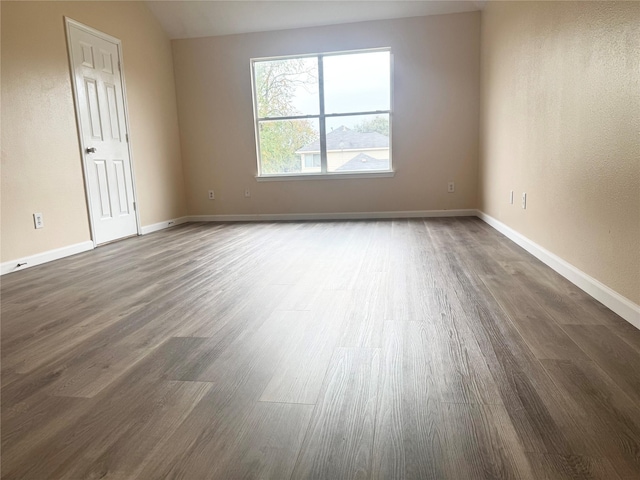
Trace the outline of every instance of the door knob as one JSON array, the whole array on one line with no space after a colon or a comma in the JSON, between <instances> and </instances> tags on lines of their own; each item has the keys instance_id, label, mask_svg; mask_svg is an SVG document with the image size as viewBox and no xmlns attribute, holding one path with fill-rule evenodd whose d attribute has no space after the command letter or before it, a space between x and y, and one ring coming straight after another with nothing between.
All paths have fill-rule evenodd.
<instances>
[{"instance_id":1,"label":"door knob","mask_svg":"<svg viewBox=\"0 0 640 480\"><path fill-rule=\"evenodd\" d=\"M88 147L90 148L86 148L86 153L94 153L96 152L96 148L94 147Z\"/></svg>"}]
</instances>

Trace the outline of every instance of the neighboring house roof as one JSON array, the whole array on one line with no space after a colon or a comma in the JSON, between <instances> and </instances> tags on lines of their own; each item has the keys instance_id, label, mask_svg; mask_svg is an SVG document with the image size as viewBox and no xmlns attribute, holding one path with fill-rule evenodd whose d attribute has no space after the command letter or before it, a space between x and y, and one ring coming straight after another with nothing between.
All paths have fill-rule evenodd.
<instances>
[{"instance_id":1,"label":"neighboring house roof","mask_svg":"<svg viewBox=\"0 0 640 480\"><path fill-rule=\"evenodd\" d=\"M340 167L335 170L338 171L347 171L370 170L385 170L389 169L389 159L378 159L363 153L360 153Z\"/></svg>"},{"instance_id":2,"label":"neighboring house roof","mask_svg":"<svg viewBox=\"0 0 640 480\"><path fill-rule=\"evenodd\" d=\"M342 126L326 134L327 152L334 151L347 150L389 148L389 138L386 136L377 132L370 132L364 133L355 131L343 126ZM299 149L296 153L315 152L320 152L320 141L317 140Z\"/></svg>"}]
</instances>

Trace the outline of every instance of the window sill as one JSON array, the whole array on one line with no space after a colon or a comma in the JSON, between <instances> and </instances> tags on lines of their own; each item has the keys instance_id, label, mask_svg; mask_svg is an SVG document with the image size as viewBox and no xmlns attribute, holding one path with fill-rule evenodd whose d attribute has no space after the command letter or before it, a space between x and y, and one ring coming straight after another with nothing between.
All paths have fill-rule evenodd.
<instances>
[{"instance_id":1,"label":"window sill","mask_svg":"<svg viewBox=\"0 0 640 480\"><path fill-rule=\"evenodd\" d=\"M396 171L381 171L377 172L359 173L360 172L348 173L314 174L293 174L271 175L256 176L256 181L260 182L279 181L319 180L332 180L355 179L378 178L390 178L395 176Z\"/></svg>"}]
</instances>

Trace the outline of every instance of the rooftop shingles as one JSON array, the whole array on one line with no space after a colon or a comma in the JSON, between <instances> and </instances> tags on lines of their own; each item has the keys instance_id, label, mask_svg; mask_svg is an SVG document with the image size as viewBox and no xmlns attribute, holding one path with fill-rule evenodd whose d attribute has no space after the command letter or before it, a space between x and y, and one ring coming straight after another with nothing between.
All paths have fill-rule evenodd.
<instances>
[{"instance_id":1,"label":"rooftop shingles","mask_svg":"<svg viewBox=\"0 0 640 480\"><path fill-rule=\"evenodd\" d=\"M389 138L386 136L377 132L370 132L364 133L352 130L344 126L341 126L326 134L327 152L333 151L362 149L389 148ZM320 152L320 141L317 140L299 149L296 153L316 152Z\"/></svg>"},{"instance_id":2,"label":"rooftop shingles","mask_svg":"<svg viewBox=\"0 0 640 480\"><path fill-rule=\"evenodd\" d=\"M359 154L335 170L338 171L359 171L382 170L389 170L389 159L378 159L370 156L364 153L359 153Z\"/></svg>"}]
</instances>

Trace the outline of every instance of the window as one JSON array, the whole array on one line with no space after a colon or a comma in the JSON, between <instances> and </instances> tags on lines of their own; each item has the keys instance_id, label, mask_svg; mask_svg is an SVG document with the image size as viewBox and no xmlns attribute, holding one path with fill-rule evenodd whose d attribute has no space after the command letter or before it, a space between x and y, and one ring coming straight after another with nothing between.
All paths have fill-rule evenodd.
<instances>
[{"instance_id":1,"label":"window","mask_svg":"<svg viewBox=\"0 0 640 480\"><path fill-rule=\"evenodd\" d=\"M301 154L304 159L304 167L307 169L311 169L315 168L319 170L321 166L321 154L315 154L309 153L305 154L303 153Z\"/></svg>"},{"instance_id":2,"label":"window","mask_svg":"<svg viewBox=\"0 0 640 480\"><path fill-rule=\"evenodd\" d=\"M389 49L372 50L252 60L253 89L258 153L259 176L272 176L391 172L391 53Z\"/></svg>"}]
</instances>

